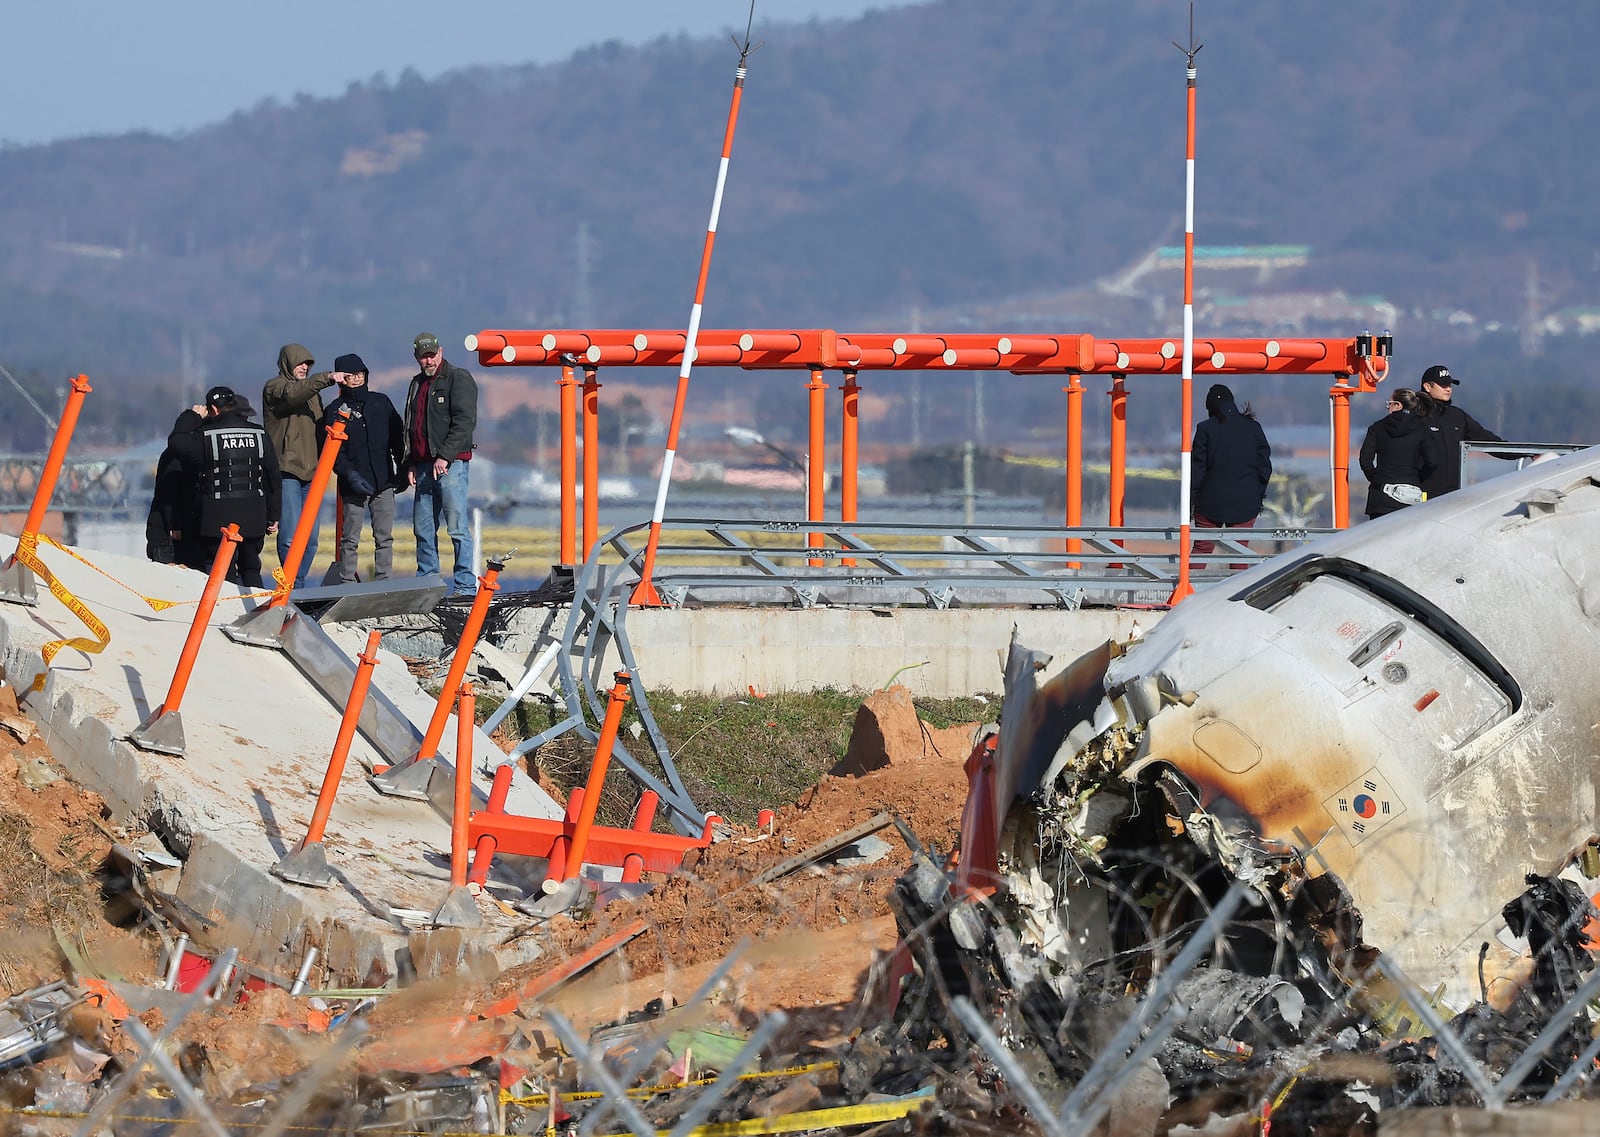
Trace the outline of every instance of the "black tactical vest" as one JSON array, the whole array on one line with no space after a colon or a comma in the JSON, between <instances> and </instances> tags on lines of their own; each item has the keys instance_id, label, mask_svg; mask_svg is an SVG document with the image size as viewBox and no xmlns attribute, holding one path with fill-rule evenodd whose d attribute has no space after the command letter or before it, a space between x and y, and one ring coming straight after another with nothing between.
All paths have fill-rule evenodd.
<instances>
[{"instance_id":1,"label":"black tactical vest","mask_svg":"<svg viewBox=\"0 0 1600 1137\"><path fill-rule=\"evenodd\" d=\"M209 428L203 431L205 461L200 473L201 532L208 534L229 523L238 524L243 536L259 535L265 531L266 519L263 453L270 444L262 427L244 423Z\"/></svg>"}]
</instances>

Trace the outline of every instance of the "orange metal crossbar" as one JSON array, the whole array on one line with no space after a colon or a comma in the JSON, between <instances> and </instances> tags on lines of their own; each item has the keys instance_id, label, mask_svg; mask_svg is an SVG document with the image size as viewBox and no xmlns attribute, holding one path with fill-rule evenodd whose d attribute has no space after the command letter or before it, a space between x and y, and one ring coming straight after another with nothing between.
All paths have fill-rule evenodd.
<instances>
[{"instance_id":1,"label":"orange metal crossbar","mask_svg":"<svg viewBox=\"0 0 1600 1137\"><path fill-rule=\"evenodd\" d=\"M683 857L691 850L708 847L715 818L708 817L701 835L695 838L594 825L590 830L584 860L588 863L622 867L629 855L639 855L647 871L670 873L681 867ZM481 811L471 814L468 833L475 844L484 836L494 839L496 854L512 854L550 858L559 844L566 845L572 839L575 822L570 818L552 819L523 817L511 814Z\"/></svg>"},{"instance_id":2,"label":"orange metal crossbar","mask_svg":"<svg viewBox=\"0 0 1600 1137\"><path fill-rule=\"evenodd\" d=\"M706 366L735 366L748 369L957 370L1006 370L1017 374L1062 373L1181 374L1181 339L1148 337L1098 339L1090 334L1000 335L989 333L842 333L827 329L698 329L693 363ZM653 367L681 365L687 336L682 331L617 329L535 331L488 329L465 338L483 366L561 366L563 354L587 363ZM1216 337L1194 341L1194 370L1206 374L1346 374L1364 377L1363 390L1372 390L1382 375L1371 357L1358 352L1356 338L1313 338Z\"/></svg>"}]
</instances>

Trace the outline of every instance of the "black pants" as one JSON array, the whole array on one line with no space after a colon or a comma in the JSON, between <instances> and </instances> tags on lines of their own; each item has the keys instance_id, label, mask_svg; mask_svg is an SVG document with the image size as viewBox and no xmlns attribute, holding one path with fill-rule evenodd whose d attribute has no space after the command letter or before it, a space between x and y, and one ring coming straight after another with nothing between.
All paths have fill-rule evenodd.
<instances>
[{"instance_id":1,"label":"black pants","mask_svg":"<svg viewBox=\"0 0 1600 1137\"><path fill-rule=\"evenodd\" d=\"M265 537L259 536L241 538L227 576L228 581L245 587L258 589L265 587L262 574L262 553ZM200 550L202 564L192 566L209 572L221 545L221 536L211 538L203 538L197 542Z\"/></svg>"}]
</instances>

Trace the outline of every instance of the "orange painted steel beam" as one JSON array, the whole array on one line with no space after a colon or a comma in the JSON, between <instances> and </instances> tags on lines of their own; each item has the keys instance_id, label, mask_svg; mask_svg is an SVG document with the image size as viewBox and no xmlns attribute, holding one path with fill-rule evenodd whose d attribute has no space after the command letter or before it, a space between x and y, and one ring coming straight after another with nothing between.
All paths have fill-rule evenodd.
<instances>
[{"instance_id":1,"label":"orange painted steel beam","mask_svg":"<svg viewBox=\"0 0 1600 1137\"><path fill-rule=\"evenodd\" d=\"M469 871L468 858L472 844L469 839L468 830L471 808L473 752L473 737L475 726L475 697L469 681L461 685L457 705L458 726L453 791L451 835L451 883L453 888L466 886Z\"/></svg>"},{"instance_id":2,"label":"orange painted steel beam","mask_svg":"<svg viewBox=\"0 0 1600 1137\"><path fill-rule=\"evenodd\" d=\"M487 573L479 579L479 585L458 642L448 671L417 755L417 761L426 761L436 757L448 716L455 703L494 593L499 589L497 578L503 566L500 561L489 560Z\"/></svg>"},{"instance_id":3,"label":"orange painted steel beam","mask_svg":"<svg viewBox=\"0 0 1600 1137\"><path fill-rule=\"evenodd\" d=\"M350 417L350 407L343 407L328 425L325 439L316 468L306 490L305 500L282 568L283 580L268 603L269 608L281 607L287 604L313 528L317 525L322 499L340 448L346 439L345 425Z\"/></svg>"},{"instance_id":4,"label":"orange painted steel beam","mask_svg":"<svg viewBox=\"0 0 1600 1137\"><path fill-rule=\"evenodd\" d=\"M1062 388L1067 397L1067 442L1065 464L1066 474L1064 523L1069 528L1079 527L1082 522L1082 471L1083 449L1082 424L1082 397L1085 391L1077 373L1072 373L1068 387ZM1066 553L1078 553L1082 547L1078 538L1068 538L1065 549Z\"/></svg>"},{"instance_id":5,"label":"orange painted steel beam","mask_svg":"<svg viewBox=\"0 0 1600 1137\"><path fill-rule=\"evenodd\" d=\"M561 565L572 565L576 563L577 521L576 511L577 431L577 382L572 365L563 364L558 382L559 414L560 509L559 526L559 555Z\"/></svg>"},{"instance_id":6,"label":"orange painted steel beam","mask_svg":"<svg viewBox=\"0 0 1600 1137\"><path fill-rule=\"evenodd\" d=\"M485 811L491 814L503 813L512 783L514 772L512 763L504 763L496 767ZM474 845L474 855L472 867L469 873L469 882L481 885L486 881L496 848L496 840L492 834L485 834L478 837Z\"/></svg>"},{"instance_id":7,"label":"orange painted steel beam","mask_svg":"<svg viewBox=\"0 0 1600 1137\"><path fill-rule=\"evenodd\" d=\"M377 653L382 634L381 628L370 631L364 651L359 655L356 673L306 836L300 844L300 849L322 841L334 801L369 688L372 671L379 661Z\"/></svg>"},{"instance_id":8,"label":"orange painted steel beam","mask_svg":"<svg viewBox=\"0 0 1600 1137\"><path fill-rule=\"evenodd\" d=\"M701 835L697 838L595 825L589 831L584 859L587 863L621 867L631 854L641 856L646 871L669 873L681 869L683 857L691 850L708 847L715 818L708 817ZM469 823L469 833L474 843L486 836L494 838L496 854L512 854L548 858L561 846L568 844L573 836L573 822L569 819L534 818L502 813L480 812L472 813ZM550 878L564 877L567 866L557 869L552 858Z\"/></svg>"},{"instance_id":9,"label":"orange painted steel beam","mask_svg":"<svg viewBox=\"0 0 1600 1137\"><path fill-rule=\"evenodd\" d=\"M178 712L223 582L226 578L241 539L237 525L231 523L221 530L222 537L194 616L165 699L151 720L163 714Z\"/></svg>"},{"instance_id":10,"label":"orange painted steel beam","mask_svg":"<svg viewBox=\"0 0 1600 1137\"><path fill-rule=\"evenodd\" d=\"M77 422L85 396L92 391L86 375L80 374L70 379L71 388L50 448L25 521L19 547L23 541L35 544L45 516Z\"/></svg>"},{"instance_id":11,"label":"orange painted steel beam","mask_svg":"<svg viewBox=\"0 0 1600 1137\"><path fill-rule=\"evenodd\" d=\"M824 486L826 467L825 436L825 397L828 386L821 368L811 370L808 386L808 444L805 474L806 480L806 514L808 522L823 522ZM808 533L807 544L809 548L820 548L826 540L824 533L813 531ZM809 558L809 567L822 567L826 562L817 558Z\"/></svg>"},{"instance_id":12,"label":"orange painted steel beam","mask_svg":"<svg viewBox=\"0 0 1600 1137\"><path fill-rule=\"evenodd\" d=\"M1125 508L1126 448L1126 410L1127 394L1124 375L1113 374L1110 395L1110 423L1108 489L1109 512L1107 524L1119 528L1124 524Z\"/></svg>"},{"instance_id":13,"label":"orange painted steel beam","mask_svg":"<svg viewBox=\"0 0 1600 1137\"><path fill-rule=\"evenodd\" d=\"M1047 372L1150 374L1181 374L1181 339L1168 337L1098 338L1088 334L1054 335L839 333L829 329L702 329L697 332L694 364L754 369L955 370L1008 370L1020 375ZM616 329L522 330L488 329L467 337L466 343L484 366L559 366L563 352L583 362L620 366L681 366L686 338L684 331ZM1194 341L1194 372L1207 374L1364 373L1363 390L1372 390L1383 377L1384 357L1366 358L1357 353L1355 338L1214 337Z\"/></svg>"},{"instance_id":14,"label":"orange painted steel beam","mask_svg":"<svg viewBox=\"0 0 1600 1137\"><path fill-rule=\"evenodd\" d=\"M584 367L582 410L583 441L582 446L583 463L582 528L582 557L586 562L597 542L599 508L598 475L599 455L598 432L598 393L601 388L595 366Z\"/></svg>"},{"instance_id":15,"label":"orange painted steel beam","mask_svg":"<svg viewBox=\"0 0 1600 1137\"><path fill-rule=\"evenodd\" d=\"M582 807L572 825L565 869L562 879L571 879L580 875L589 844L605 778L618 732L623 711L629 699L630 675L625 669L614 673L614 684L609 693L606 713L598 737L595 754L586 783Z\"/></svg>"},{"instance_id":16,"label":"orange painted steel beam","mask_svg":"<svg viewBox=\"0 0 1600 1137\"><path fill-rule=\"evenodd\" d=\"M859 391L856 371L846 370L844 374L845 381L841 388L842 401L840 503L840 520L853 523L858 517ZM845 557L839 562L846 567L855 567L855 558Z\"/></svg>"},{"instance_id":17,"label":"orange painted steel beam","mask_svg":"<svg viewBox=\"0 0 1600 1137\"><path fill-rule=\"evenodd\" d=\"M1349 492L1348 478L1349 470L1350 396L1359 389L1341 383L1330 388L1332 431L1331 455L1333 490L1333 526L1337 529L1349 528L1350 523Z\"/></svg>"}]
</instances>

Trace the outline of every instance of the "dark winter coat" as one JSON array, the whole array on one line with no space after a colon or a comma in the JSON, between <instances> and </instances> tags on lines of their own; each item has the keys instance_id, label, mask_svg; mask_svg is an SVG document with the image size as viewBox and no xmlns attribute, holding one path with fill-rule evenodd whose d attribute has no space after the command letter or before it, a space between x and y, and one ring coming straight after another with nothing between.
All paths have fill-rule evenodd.
<instances>
[{"instance_id":1,"label":"dark winter coat","mask_svg":"<svg viewBox=\"0 0 1600 1137\"><path fill-rule=\"evenodd\" d=\"M442 457L449 461L469 459L474 445L473 437L476 423L477 387L471 372L442 360L438 373L430 380L420 372L412 378L407 394L404 411L404 427L408 453L406 461L413 464ZM415 454L413 443L417 397L423 383L428 383L427 404L424 420L427 454Z\"/></svg>"},{"instance_id":2,"label":"dark winter coat","mask_svg":"<svg viewBox=\"0 0 1600 1137\"><path fill-rule=\"evenodd\" d=\"M311 353L297 342L281 347L278 359L278 374L266 383L263 393L263 425L276 451L282 474L307 482L312 478L319 460L323 409L319 391L334 384L330 372L320 372L301 379L294 378L294 368L301 363L312 361Z\"/></svg>"},{"instance_id":3,"label":"dark winter coat","mask_svg":"<svg viewBox=\"0 0 1600 1137\"><path fill-rule=\"evenodd\" d=\"M1253 520L1260 513L1266 490L1272 474L1271 449L1261 426L1252 418L1239 411L1234 403L1224 401L1218 408L1218 413L1197 424L1191 449L1193 487L1192 508L1195 513L1220 525L1238 525Z\"/></svg>"},{"instance_id":4,"label":"dark winter coat","mask_svg":"<svg viewBox=\"0 0 1600 1137\"><path fill-rule=\"evenodd\" d=\"M323 421L324 430L336 420L341 409L350 409L350 415L345 425L346 438L333 465L340 495L347 500L363 501L397 484L397 475L405 458L405 437L402 419L387 396L364 386L343 389L339 397L328 405Z\"/></svg>"},{"instance_id":5,"label":"dark winter coat","mask_svg":"<svg viewBox=\"0 0 1600 1137\"><path fill-rule=\"evenodd\" d=\"M191 481L187 478L180 458L168 447L162 451L156 466L151 506L147 519L146 540L146 558L159 563L188 563L193 558L184 556L185 548L193 543L197 524L196 505ZM176 542L171 535L174 531L180 534Z\"/></svg>"},{"instance_id":6,"label":"dark winter coat","mask_svg":"<svg viewBox=\"0 0 1600 1137\"><path fill-rule=\"evenodd\" d=\"M1505 442L1503 438L1484 427L1457 405L1436 403L1434 412L1425 420L1433 433L1440 462L1430 477L1424 481L1423 488L1430 500L1440 495L1460 489L1461 443L1465 441L1476 442Z\"/></svg>"},{"instance_id":7,"label":"dark winter coat","mask_svg":"<svg viewBox=\"0 0 1600 1137\"><path fill-rule=\"evenodd\" d=\"M1436 434L1430 430L1425 419L1406 410L1395 410L1369 427L1360 451L1360 466L1370 484L1365 513L1370 517L1377 517L1405 508L1407 504L1384 492L1384 485L1401 484L1422 487L1438 469L1441 457Z\"/></svg>"},{"instance_id":8,"label":"dark winter coat","mask_svg":"<svg viewBox=\"0 0 1600 1137\"><path fill-rule=\"evenodd\" d=\"M213 538L227 524L237 524L242 538L264 537L269 526L278 522L281 514L282 478L275 451L262 427L249 419L251 409L245 404L207 419L190 409L179 416L167 445L182 463L197 506L197 539Z\"/></svg>"}]
</instances>

